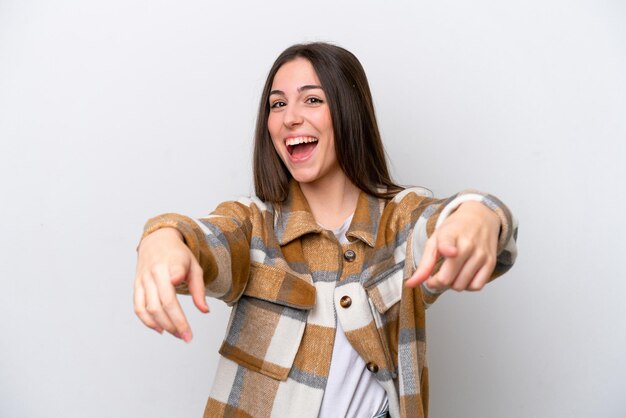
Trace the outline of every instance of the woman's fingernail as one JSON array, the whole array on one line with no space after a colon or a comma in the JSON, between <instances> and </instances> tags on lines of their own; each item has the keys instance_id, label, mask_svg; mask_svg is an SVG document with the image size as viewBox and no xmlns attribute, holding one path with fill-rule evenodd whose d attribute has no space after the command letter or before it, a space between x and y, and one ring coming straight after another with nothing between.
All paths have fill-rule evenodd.
<instances>
[{"instance_id":1,"label":"woman's fingernail","mask_svg":"<svg viewBox=\"0 0 626 418\"><path fill-rule=\"evenodd\" d=\"M154 330L154 331L160 334L164 333L163 332L163 329L158 327L152 329Z\"/></svg>"},{"instance_id":2,"label":"woman's fingernail","mask_svg":"<svg viewBox=\"0 0 626 418\"><path fill-rule=\"evenodd\" d=\"M187 343L191 341L192 337L192 335L190 331L185 331L184 333L183 331L182 337L181 337L183 341L187 342Z\"/></svg>"},{"instance_id":3,"label":"woman's fingernail","mask_svg":"<svg viewBox=\"0 0 626 418\"><path fill-rule=\"evenodd\" d=\"M171 334L177 338L182 339L181 334L177 332L173 332L175 333Z\"/></svg>"}]
</instances>

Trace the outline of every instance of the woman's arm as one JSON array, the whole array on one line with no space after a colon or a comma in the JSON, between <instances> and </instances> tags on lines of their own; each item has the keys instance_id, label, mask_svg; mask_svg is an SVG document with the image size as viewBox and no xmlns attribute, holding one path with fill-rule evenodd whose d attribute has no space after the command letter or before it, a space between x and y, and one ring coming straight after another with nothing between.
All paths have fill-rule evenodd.
<instances>
[{"instance_id":1,"label":"woman's arm","mask_svg":"<svg viewBox=\"0 0 626 418\"><path fill-rule=\"evenodd\" d=\"M203 312L208 312L204 294L221 299L230 305L237 300L245 288L250 266L250 246L251 218L255 212L248 201L223 203L208 217L196 220L178 214L167 214L150 219L146 225L142 241L139 246L135 288L134 304L136 313L145 325L159 332L165 330L187 342L192 338L190 327L176 297L176 293L190 294L197 308Z\"/></svg>"}]
</instances>

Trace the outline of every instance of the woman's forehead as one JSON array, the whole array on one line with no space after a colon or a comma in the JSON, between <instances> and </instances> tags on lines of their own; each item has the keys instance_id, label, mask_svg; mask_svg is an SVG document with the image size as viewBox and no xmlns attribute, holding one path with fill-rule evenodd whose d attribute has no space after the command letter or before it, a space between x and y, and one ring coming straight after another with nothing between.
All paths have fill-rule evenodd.
<instances>
[{"instance_id":1,"label":"woman's forehead","mask_svg":"<svg viewBox=\"0 0 626 418\"><path fill-rule=\"evenodd\" d=\"M299 57L287 62L279 68L274 77L271 90L273 91L278 90L285 92L299 92L299 89L305 86L321 86L318 76L310 61L304 58Z\"/></svg>"}]
</instances>

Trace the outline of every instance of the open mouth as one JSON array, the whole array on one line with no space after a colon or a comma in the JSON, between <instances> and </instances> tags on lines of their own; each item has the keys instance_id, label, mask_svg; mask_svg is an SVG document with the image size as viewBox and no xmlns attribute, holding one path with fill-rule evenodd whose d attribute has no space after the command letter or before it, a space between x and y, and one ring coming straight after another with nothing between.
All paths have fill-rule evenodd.
<instances>
[{"instance_id":1,"label":"open mouth","mask_svg":"<svg viewBox=\"0 0 626 418\"><path fill-rule=\"evenodd\" d=\"M312 137L298 137L294 138L288 138L286 141L286 146L290 156L297 160L303 159L309 156L313 151L317 145L319 139Z\"/></svg>"}]
</instances>

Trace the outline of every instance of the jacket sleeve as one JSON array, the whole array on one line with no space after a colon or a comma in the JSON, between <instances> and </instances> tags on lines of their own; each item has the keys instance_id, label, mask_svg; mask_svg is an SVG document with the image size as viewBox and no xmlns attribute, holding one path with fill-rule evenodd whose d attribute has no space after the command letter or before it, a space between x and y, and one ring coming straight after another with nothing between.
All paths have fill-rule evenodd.
<instances>
[{"instance_id":1,"label":"jacket sleeve","mask_svg":"<svg viewBox=\"0 0 626 418\"><path fill-rule=\"evenodd\" d=\"M161 228L172 227L178 230L182 235L186 244L197 260L203 271L206 294L223 300L230 305L237 301L245 289L249 275L250 263L250 247L252 224L252 217L256 214L255 206L252 201L243 200L238 202L226 202L219 205L214 212L204 218L194 219L178 214L164 214L151 219L145 225L143 237ZM189 294L187 283L183 283L175 288L178 293Z\"/></svg>"},{"instance_id":2,"label":"jacket sleeve","mask_svg":"<svg viewBox=\"0 0 626 418\"><path fill-rule=\"evenodd\" d=\"M469 201L478 201L496 213L500 219L501 226L497 250L497 262L490 281L500 276L510 269L514 263L517 255L516 243L518 227L517 221L507 206L494 196L473 190L468 190L456 194L445 200L433 200L431 204L420 210L412 233L411 246L413 268L416 268L422 256L425 244L436 228L463 203ZM423 283L422 290L424 302L428 308L443 292L430 289ZM443 260L439 260L434 271L438 270Z\"/></svg>"}]
</instances>

